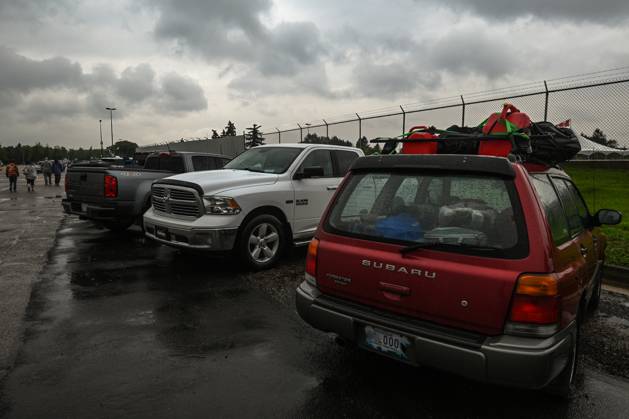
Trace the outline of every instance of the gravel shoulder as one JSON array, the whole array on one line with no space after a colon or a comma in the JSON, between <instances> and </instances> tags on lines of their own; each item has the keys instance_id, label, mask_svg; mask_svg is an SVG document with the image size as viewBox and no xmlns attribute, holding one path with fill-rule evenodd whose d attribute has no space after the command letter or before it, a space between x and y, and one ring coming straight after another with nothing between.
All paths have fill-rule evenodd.
<instances>
[{"instance_id":1,"label":"gravel shoulder","mask_svg":"<svg viewBox=\"0 0 629 419\"><path fill-rule=\"evenodd\" d=\"M603 291L599 308L587 321L584 325L581 343L581 349L586 365L613 375L629 379L629 297L623 294L609 291Z\"/></svg>"},{"instance_id":2,"label":"gravel shoulder","mask_svg":"<svg viewBox=\"0 0 629 419\"><path fill-rule=\"evenodd\" d=\"M61 204L63 188L52 186L46 188L43 184L43 177L39 176L35 193L27 192L24 178L18 179L18 193L9 193L7 177L0 177L0 357L0 380L2 380L12 366L20 344L23 331L24 314L30 298L32 287L45 264L48 252L54 243L57 229L63 216Z\"/></svg>"}]
</instances>

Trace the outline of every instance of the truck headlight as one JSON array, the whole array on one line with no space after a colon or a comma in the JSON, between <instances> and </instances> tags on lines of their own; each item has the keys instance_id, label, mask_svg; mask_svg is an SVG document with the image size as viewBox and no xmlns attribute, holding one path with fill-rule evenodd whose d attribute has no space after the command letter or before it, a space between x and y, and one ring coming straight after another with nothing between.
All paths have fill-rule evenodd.
<instances>
[{"instance_id":1,"label":"truck headlight","mask_svg":"<svg viewBox=\"0 0 629 419\"><path fill-rule=\"evenodd\" d=\"M240 207L234 198L222 196L203 196L204 201L206 213L212 215L235 215L240 213L242 211Z\"/></svg>"}]
</instances>

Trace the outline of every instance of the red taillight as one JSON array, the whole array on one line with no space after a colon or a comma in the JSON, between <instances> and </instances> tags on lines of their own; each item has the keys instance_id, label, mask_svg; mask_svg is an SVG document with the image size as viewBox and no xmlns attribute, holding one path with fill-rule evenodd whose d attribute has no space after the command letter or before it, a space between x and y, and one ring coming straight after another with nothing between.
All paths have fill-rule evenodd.
<instances>
[{"instance_id":1,"label":"red taillight","mask_svg":"<svg viewBox=\"0 0 629 419\"><path fill-rule=\"evenodd\" d=\"M513 301L510 317L510 321L519 323L538 324L544 325L547 324L554 324L559 322L559 297L538 297L522 295L515 295Z\"/></svg>"},{"instance_id":2,"label":"red taillight","mask_svg":"<svg viewBox=\"0 0 629 419\"><path fill-rule=\"evenodd\" d=\"M68 192L69 188L69 174L68 176L67 172L64 178L64 188L66 193Z\"/></svg>"},{"instance_id":3,"label":"red taillight","mask_svg":"<svg viewBox=\"0 0 629 419\"><path fill-rule=\"evenodd\" d=\"M117 178L113 176L109 175L105 175L104 180L104 194L105 198L116 198L118 194L118 187Z\"/></svg>"},{"instance_id":4,"label":"red taillight","mask_svg":"<svg viewBox=\"0 0 629 419\"><path fill-rule=\"evenodd\" d=\"M510 322L542 325L557 324L560 320L560 300L558 280L554 274L525 274L520 276L518 281L513 299L509 318Z\"/></svg>"},{"instance_id":5,"label":"red taillight","mask_svg":"<svg viewBox=\"0 0 629 419\"><path fill-rule=\"evenodd\" d=\"M306 274L310 275L316 278L317 259L319 240L314 237L309 244L306 259L306 266L305 270Z\"/></svg>"}]
</instances>

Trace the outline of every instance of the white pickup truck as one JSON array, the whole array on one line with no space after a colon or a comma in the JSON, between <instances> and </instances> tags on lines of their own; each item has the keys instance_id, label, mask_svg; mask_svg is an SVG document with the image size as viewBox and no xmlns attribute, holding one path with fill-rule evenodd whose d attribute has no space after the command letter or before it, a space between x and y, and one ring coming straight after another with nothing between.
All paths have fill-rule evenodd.
<instances>
[{"instance_id":1,"label":"white pickup truck","mask_svg":"<svg viewBox=\"0 0 629 419\"><path fill-rule=\"evenodd\" d=\"M152 187L152 206L144 215L144 226L147 237L171 246L191 249L223 252L234 251L253 269L265 269L275 264L287 244L299 245L307 244L314 234L326 206L350 166L363 152L356 148L317 144L301 144L270 145L255 147L236 157L221 170L187 173L158 180Z\"/></svg>"}]
</instances>

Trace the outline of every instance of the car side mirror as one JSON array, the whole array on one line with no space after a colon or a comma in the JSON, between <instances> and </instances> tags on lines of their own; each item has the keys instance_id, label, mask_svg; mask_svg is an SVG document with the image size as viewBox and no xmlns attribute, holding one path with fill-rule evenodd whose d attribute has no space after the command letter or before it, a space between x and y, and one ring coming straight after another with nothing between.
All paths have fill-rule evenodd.
<instances>
[{"instance_id":1,"label":"car side mirror","mask_svg":"<svg viewBox=\"0 0 629 419\"><path fill-rule=\"evenodd\" d=\"M619 211L608 209L601 209L595 214L594 219L596 226L605 225L615 225L619 224L622 220L622 215Z\"/></svg>"},{"instance_id":2,"label":"car side mirror","mask_svg":"<svg viewBox=\"0 0 629 419\"><path fill-rule=\"evenodd\" d=\"M303 179L319 177L323 177L325 174L323 168L318 166L314 166L310 167L304 167L302 171L295 174L294 178L297 179Z\"/></svg>"}]
</instances>

